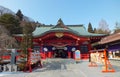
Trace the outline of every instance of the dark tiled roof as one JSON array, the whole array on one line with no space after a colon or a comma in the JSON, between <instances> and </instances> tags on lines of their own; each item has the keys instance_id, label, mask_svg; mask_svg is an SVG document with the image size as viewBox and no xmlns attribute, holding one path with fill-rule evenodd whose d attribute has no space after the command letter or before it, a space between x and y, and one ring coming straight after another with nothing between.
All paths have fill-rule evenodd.
<instances>
[{"instance_id":1,"label":"dark tiled roof","mask_svg":"<svg viewBox=\"0 0 120 77\"><path fill-rule=\"evenodd\" d=\"M100 44L104 44L116 41L120 40L120 32L118 33L107 36L102 39L101 40L99 43Z\"/></svg>"}]
</instances>

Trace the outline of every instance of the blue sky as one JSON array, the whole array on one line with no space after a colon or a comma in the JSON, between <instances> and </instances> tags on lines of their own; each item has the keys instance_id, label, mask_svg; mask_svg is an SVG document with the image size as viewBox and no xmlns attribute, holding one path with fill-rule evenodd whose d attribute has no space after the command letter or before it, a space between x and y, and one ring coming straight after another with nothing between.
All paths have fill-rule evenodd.
<instances>
[{"instance_id":1,"label":"blue sky","mask_svg":"<svg viewBox=\"0 0 120 77\"><path fill-rule=\"evenodd\" d=\"M56 24L58 19L61 18L63 20L64 24L68 25L73 24L73 25L78 24L85 24L83 25L87 28L89 22L91 22L93 27L93 28L97 28L101 19L104 19L108 24L110 29L114 29L115 24L116 22L120 22L120 0L0 0L0 5L1 5L10 9L15 12L17 12L18 8L19 10L20 8L24 15L30 17L36 21L38 21L45 24Z\"/></svg>"}]
</instances>

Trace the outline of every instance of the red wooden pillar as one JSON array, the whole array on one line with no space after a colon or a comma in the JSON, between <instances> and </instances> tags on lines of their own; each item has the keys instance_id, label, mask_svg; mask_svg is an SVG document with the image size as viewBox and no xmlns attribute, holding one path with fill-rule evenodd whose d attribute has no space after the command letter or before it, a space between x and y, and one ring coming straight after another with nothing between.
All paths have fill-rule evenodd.
<instances>
[{"instance_id":1,"label":"red wooden pillar","mask_svg":"<svg viewBox=\"0 0 120 77\"><path fill-rule=\"evenodd\" d=\"M68 58L71 58L71 52L68 51Z\"/></svg>"},{"instance_id":2,"label":"red wooden pillar","mask_svg":"<svg viewBox=\"0 0 120 77\"><path fill-rule=\"evenodd\" d=\"M91 44L89 42L88 47L88 57L90 62L90 56L91 52L89 51L93 48L91 48Z\"/></svg>"},{"instance_id":3,"label":"red wooden pillar","mask_svg":"<svg viewBox=\"0 0 120 77\"><path fill-rule=\"evenodd\" d=\"M73 59L75 59L75 52L73 52Z\"/></svg>"},{"instance_id":4,"label":"red wooden pillar","mask_svg":"<svg viewBox=\"0 0 120 77\"><path fill-rule=\"evenodd\" d=\"M46 59L46 52L42 52L42 59Z\"/></svg>"},{"instance_id":5,"label":"red wooden pillar","mask_svg":"<svg viewBox=\"0 0 120 77\"><path fill-rule=\"evenodd\" d=\"M54 57L54 54L52 50L51 53L51 58Z\"/></svg>"},{"instance_id":6,"label":"red wooden pillar","mask_svg":"<svg viewBox=\"0 0 120 77\"><path fill-rule=\"evenodd\" d=\"M40 45L41 49L40 47L41 57L42 59L46 59L47 55L45 51L43 51L43 42L40 38Z\"/></svg>"},{"instance_id":7,"label":"red wooden pillar","mask_svg":"<svg viewBox=\"0 0 120 77\"><path fill-rule=\"evenodd\" d=\"M91 49L91 44L89 42L88 47L88 51L92 50Z\"/></svg>"},{"instance_id":8,"label":"red wooden pillar","mask_svg":"<svg viewBox=\"0 0 120 77\"><path fill-rule=\"evenodd\" d=\"M40 47L41 57L42 59L46 59L46 52L43 51L43 45L41 43Z\"/></svg>"},{"instance_id":9,"label":"red wooden pillar","mask_svg":"<svg viewBox=\"0 0 120 77\"><path fill-rule=\"evenodd\" d=\"M52 52L50 50L48 53L48 58L51 58L52 56Z\"/></svg>"},{"instance_id":10,"label":"red wooden pillar","mask_svg":"<svg viewBox=\"0 0 120 77\"><path fill-rule=\"evenodd\" d=\"M47 53L45 50L44 53L44 58L45 60L48 56L48 50Z\"/></svg>"},{"instance_id":11,"label":"red wooden pillar","mask_svg":"<svg viewBox=\"0 0 120 77\"><path fill-rule=\"evenodd\" d=\"M32 72L31 61L31 57L32 49L30 48L28 48L28 62L27 63L29 68L29 72Z\"/></svg>"}]
</instances>

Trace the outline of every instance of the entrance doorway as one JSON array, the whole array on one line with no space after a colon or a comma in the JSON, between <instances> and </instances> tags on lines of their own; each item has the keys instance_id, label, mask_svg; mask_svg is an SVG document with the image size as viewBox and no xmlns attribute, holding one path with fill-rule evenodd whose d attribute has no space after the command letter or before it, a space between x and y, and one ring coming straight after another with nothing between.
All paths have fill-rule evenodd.
<instances>
[{"instance_id":1,"label":"entrance doorway","mask_svg":"<svg viewBox=\"0 0 120 77\"><path fill-rule=\"evenodd\" d=\"M54 58L67 58L68 57L67 53L68 52L63 49L56 49L54 52Z\"/></svg>"}]
</instances>

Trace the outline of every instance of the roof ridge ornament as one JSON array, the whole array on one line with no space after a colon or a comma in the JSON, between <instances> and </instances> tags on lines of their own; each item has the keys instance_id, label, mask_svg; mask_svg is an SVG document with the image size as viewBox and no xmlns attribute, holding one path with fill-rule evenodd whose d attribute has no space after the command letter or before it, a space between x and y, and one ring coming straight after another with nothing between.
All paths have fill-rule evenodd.
<instances>
[{"instance_id":1,"label":"roof ridge ornament","mask_svg":"<svg viewBox=\"0 0 120 77\"><path fill-rule=\"evenodd\" d=\"M60 18L57 23L58 24L64 24L61 18Z\"/></svg>"},{"instance_id":2,"label":"roof ridge ornament","mask_svg":"<svg viewBox=\"0 0 120 77\"><path fill-rule=\"evenodd\" d=\"M57 25L52 28L59 28L70 29L66 26L65 26L61 18L60 18L57 23Z\"/></svg>"}]
</instances>

